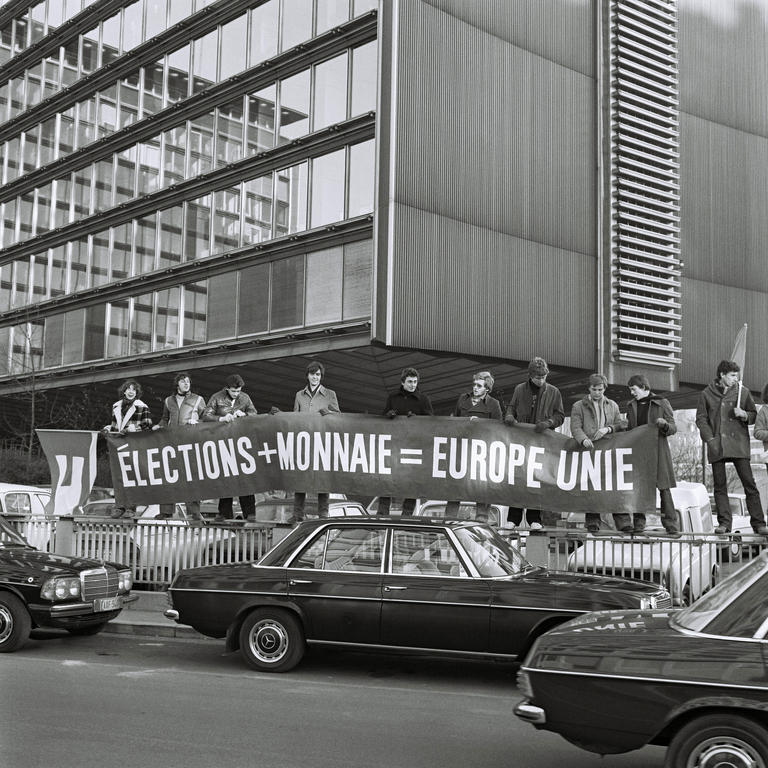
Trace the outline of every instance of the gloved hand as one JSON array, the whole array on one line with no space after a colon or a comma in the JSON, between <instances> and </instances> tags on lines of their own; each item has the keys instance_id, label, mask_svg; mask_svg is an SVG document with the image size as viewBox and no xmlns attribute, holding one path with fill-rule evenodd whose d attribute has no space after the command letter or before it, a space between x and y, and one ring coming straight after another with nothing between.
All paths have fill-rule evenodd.
<instances>
[{"instance_id":1,"label":"gloved hand","mask_svg":"<svg viewBox=\"0 0 768 768\"><path fill-rule=\"evenodd\" d=\"M388 410L385 415L389 418L392 419L396 417L398 415L396 410L392 409Z\"/></svg>"},{"instance_id":2,"label":"gloved hand","mask_svg":"<svg viewBox=\"0 0 768 768\"><path fill-rule=\"evenodd\" d=\"M326 408L321 408L320 407L319 412L322 416L326 416L330 414L332 412Z\"/></svg>"},{"instance_id":3,"label":"gloved hand","mask_svg":"<svg viewBox=\"0 0 768 768\"><path fill-rule=\"evenodd\" d=\"M542 420L535 423L535 432L539 433L543 432L550 428L550 422L546 420Z\"/></svg>"},{"instance_id":4,"label":"gloved hand","mask_svg":"<svg viewBox=\"0 0 768 768\"><path fill-rule=\"evenodd\" d=\"M655 423L656 423L657 428L661 431L665 431L668 427L669 426L667 421L663 418L658 418Z\"/></svg>"},{"instance_id":5,"label":"gloved hand","mask_svg":"<svg viewBox=\"0 0 768 768\"><path fill-rule=\"evenodd\" d=\"M281 412L280 409L275 406L272 406L269 410L269 415L273 415L277 414Z\"/></svg>"},{"instance_id":6,"label":"gloved hand","mask_svg":"<svg viewBox=\"0 0 768 768\"><path fill-rule=\"evenodd\" d=\"M506 414L504 417L504 423L509 426L513 426L517 424L517 420L515 418L512 414Z\"/></svg>"},{"instance_id":7,"label":"gloved hand","mask_svg":"<svg viewBox=\"0 0 768 768\"><path fill-rule=\"evenodd\" d=\"M593 442L588 438L585 438L582 443L582 446L588 449L592 449L594 446Z\"/></svg>"}]
</instances>

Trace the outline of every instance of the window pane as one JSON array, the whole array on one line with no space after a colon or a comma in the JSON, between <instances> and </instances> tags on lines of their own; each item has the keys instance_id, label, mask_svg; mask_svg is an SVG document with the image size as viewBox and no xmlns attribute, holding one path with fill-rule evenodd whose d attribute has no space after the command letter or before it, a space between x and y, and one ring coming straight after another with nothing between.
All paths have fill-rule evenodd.
<instances>
[{"instance_id":1,"label":"window pane","mask_svg":"<svg viewBox=\"0 0 768 768\"><path fill-rule=\"evenodd\" d=\"M85 310L81 309L66 313L64 317L64 338L62 352L62 365L82 362L84 329L85 321Z\"/></svg>"},{"instance_id":2,"label":"window pane","mask_svg":"<svg viewBox=\"0 0 768 768\"><path fill-rule=\"evenodd\" d=\"M6 171L6 178L8 182L15 180L20 174L20 152L21 142L20 138L14 138L5 143Z\"/></svg>"},{"instance_id":3,"label":"window pane","mask_svg":"<svg viewBox=\"0 0 768 768\"><path fill-rule=\"evenodd\" d=\"M135 267L134 274L142 274L153 271L155 267L156 233L156 214L152 214L137 220L135 247Z\"/></svg>"},{"instance_id":4,"label":"window pane","mask_svg":"<svg viewBox=\"0 0 768 768\"><path fill-rule=\"evenodd\" d=\"M221 63L219 81L226 79L246 69L247 37L247 17L239 17L221 26L221 41L220 45L221 57Z\"/></svg>"},{"instance_id":5,"label":"window pane","mask_svg":"<svg viewBox=\"0 0 768 768\"><path fill-rule=\"evenodd\" d=\"M183 344L188 345L206 342L207 310L207 281L202 282L184 285L184 323Z\"/></svg>"},{"instance_id":6,"label":"window pane","mask_svg":"<svg viewBox=\"0 0 768 768\"><path fill-rule=\"evenodd\" d=\"M111 157L109 160L104 160L96 162L95 175L95 199L94 201L95 211L102 211L112 207L112 192L113 184L112 180L113 172L113 161Z\"/></svg>"},{"instance_id":7,"label":"window pane","mask_svg":"<svg viewBox=\"0 0 768 768\"><path fill-rule=\"evenodd\" d=\"M167 0L145 0L145 40L157 35L166 29L167 5Z\"/></svg>"},{"instance_id":8,"label":"window pane","mask_svg":"<svg viewBox=\"0 0 768 768\"><path fill-rule=\"evenodd\" d=\"M245 182L245 202L244 221L243 244L256 243L271 239L272 187L272 173L264 176Z\"/></svg>"},{"instance_id":9,"label":"window pane","mask_svg":"<svg viewBox=\"0 0 768 768\"><path fill-rule=\"evenodd\" d=\"M123 50L127 52L131 50L142 42L143 38L142 33L142 2L140 1L129 6L124 9L122 38L123 42Z\"/></svg>"},{"instance_id":10,"label":"window pane","mask_svg":"<svg viewBox=\"0 0 768 768\"><path fill-rule=\"evenodd\" d=\"M276 55L278 48L278 17L279 5L278 0L270 0L266 3L251 10L251 43L249 61L249 66L253 66Z\"/></svg>"},{"instance_id":11,"label":"window pane","mask_svg":"<svg viewBox=\"0 0 768 768\"><path fill-rule=\"evenodd\" d=\"M135 146L129 148L118 154L117 159L116 187L115 192L115 204L118 205L136 196L136 157L137 151Z\"/></svg>"},{"instance_id":12,"label":"window pane","mask_svg":"<svg viewBox=\"0 0 768 768\"><path fill-rule=\"evenodd\" d=\"M93 235L92 244L91 283L94 287L106 284L109 280L110 259L109 240L109 229Z\"/></svg>"},{"instance_id":13,"label":"window pane","mask_svg":"<svg viewBox=\"0 0 768 768\"><path fill-rule=\"evenodd\" d=\"M303 319L304 274L304 256L299 256L272 262L270 330L301 326Z\"/></svg>"},{"instance_id":14,"label":"window pane","mask_svg":"<svg viewBox=\"0 0 768 768\"><path fill-rule=\"evenodd\" d=\"M88 288L88 265L89 261L88 252L88 243L87 239L82 239L71 243L70 281L69 286L70 292L80 291Z\"/></svg>"},{"instance_id":15,"label":"window pane","mask_svg":"<svg viewBox=\"0 0 768 768\"><path fill-rule=\"evenodd\" d=\"M179 340L179 312L180 290L178 286L167 290L157 291L156 296L156 309L155 342L154 347L157 350L178 348Z\"/></svg>"},{"instance_id":16,"label":"window pane","mask_svg":"<svg viewBox=\"0 0 768 768\"><path fill-rule=\"evenodd\" d=\"M319 35L328 30L348 20L349 16L349 0L317 0L317 25L316 34Z\"/></svg>"},{"instance_id":17,"label":"window pane","mask_svg":"<svg viewBox=\"0 0 768 768\"><path fill-rule=\"evenodd\" d=\"M172 26L193 13L193 4L192 0L174 0L170 3L169 26Z\"/></svg>"},{"instance_id":18,"label":"window pane","mask_svg":"<svg viewBox=\"0 0 768 768\"><path fill-rule=\"evenodd\" d=\"M15 308L23 306L27 304L29 300L29 283L30 273L29 256L18 260L13 263L14 273L13 283L14 285L12 305Z\"/></svg>"},{"instance_id":19,"label":"window pane","mask_svg":"<svg viewBox=\"0 0 768 768\"><path fill-rule=\"evenodd\" d=\"M373 248L371 240L367 240L344 245L344 277L343 300L343 320L370 317L372 312L372 274Z\"/></svg>"},{"instance_id":20,"label":"window pane","mask_svg":"<svg viewBox=\"0 0 768 768\"><path fill-rule=\"evenodd\" d=\"M305 162L285 170L277 172L275 195L275 226L274 237L306 229L307 223L306 217L307 201L307 183L308 163Z\"/></svg>"},{"instance_id":21,"label":"window pane","mask_svg":"<svg viewBox=\"0 0 768 768\"><path fill-rule=\"evenodd\" d=\"M231 272L211 277L208 282L208 340L230 339L235 337L237 302L233 300L237 295L237 272Z\"/></svg>"},{"instance_id":22,"label":"window pane","mask_svg":"<svg viewBox=\"0 0 768 768\"><path fill-rule=\"evenodd\" d=\"M35 302L48 298L48 257L47 252L42 254L36 254L34 257L32 281L32 301Z\"/></svg>"},{"instance_id":23,"label":"window pane","mask_svg":"<svg viewBox=\"0 0 768 768\"><path fill-rule=\"evenodd\" d=\"M216 112L216 158L218 167L240 160L243 155L243 102L241 97L236 100L218 108Z\"/></svg>"},{"instance_id":24,"label":"window pane","mask_svg":"<svg viewBox=\"0 0 768 768\"><path fill-rule=\"evenodd\" d=\"M377 42L373 41L352 50L352 82L351 105L351 117L370 111L375 111L377 98Z\"/></svg>"},{"instance_id":25,"label":"window pane","mask_svg":"<svg viewBox=\"0 0 768 768\"><path fill-rule=\"evenodd\" d=\"M354 8L354 15L357 16L378 8L378 0L353 0Z\"/></svg>"},{"instance_id":26,"label":"window pane","mask_svg":"<svg viewBox=\"0 0 768 768\"><path fill-rule=\"evenodd\" d=\"M121 280L127 277L131 274L132 253L132 225L131 223L118 226L112 229L113 241L111 264L111 281Z\"/></svg>"},{"instance_id":27,"label":"window pane","mask_svg":"<svg viewBox=\"0 0 768 768\"><path fill-rule=\"evenodd\" d=\"M139 89L140 75L138 70L119 82L119 100L120 104L119 115L119 127L123 128L134 123L138 120L139 110Z\"/></svg>"},{"instance_id":28,"label":"window pane","mask_svg":"<svg viewBox=\"0 0 768 768\"><path fill-rule=\"evenodd\" d=\"M269 264L259 264L240 271L238 304L239 308L238 329L238 335L243 335L268 331L269 285Z\"/></svg>"},{"instance_id":29,"label":"window pane","mask_svg":"<svg viewBox=\"0 0 768 768\"><path fill-rule=\"evenodd\" d=\"M107 348L107 358L122 357L128 355L129 317L129 301L126 299L117 301L110 303L110 323Z\"/></svg>"},{"instance_id":30,"label":"window pane","mask_svg":"<svg viewBox=\"0 0 768 768\"><path fill-rule=\"evenodd\" d=\"M162 211L160 215L161 228L160 237L160 251L158 268L163 268L173 266L181 262L182 258L182 242L183 208L182 205Z\"/></svg>"},{"instance_id":31,"label":"window pane","mask_svg":"<svg viewBox=\"0 0 768 768\"><path fill-rule=\"evenodd\" d=\"M192 90L193 94L198 93L216 81L216 67L218 55L218 30L214 30L203 37L193 41L193 75Z\"/></svg>"},{"instance_id":32,"label":"window pane","mask_svg":"<svg viewBox=\"0 0 768 768\"><path fill-rule=\"evenodd\" d=\"M213 169L213 135L214 117L212 112L198 117L189 123L190 169L190 176L197 176Z\"/></svg>"},{"instance_id":33,"label":"window pane","mask_svg":"<svg viewBox=\"0 0 768 768\"><path fill-rule=\"evenodd\" d=\"M102 304L86 308L84 353L83 360L98 360L104 358L106 304Z\"/></svg>"},{"instance_id":34,"label":"window pane","mask_svg":"<svg viewBox=\"0 0 768 768\"><path fill-rule=\"evenodd\" d=\"M374 178L375 174L374 159L374 140L370 140L350 147L349 199L348 208L348 216L349 218L373 212L374 203Z\"/></svg>"},{"instance_id":35,"label":"window pane","mask_svg":"<svg viewBox=\"0 0 768 768\"><path fill-rule=\"evenodd\" d=\"M240 243L240 195L239 188L235 188L214 193L216 210L213 222L213 241L211 250L212 254L224 252L238 247Z\"/></svg>"},{"instance_id":36,"label":"window pane","mask_svg":"<svg viewBox=\"0 0 768 768\"><path fill-rule=\"evenodd\" d=\"M183 180L185 176L186 136L186 124L172 129L164 133L164 185L167 186Z\"/></svg>"},{"instance_id":37,"label":"window pane","mask_svg":"<svg viewBox=\"0 0 768 768\"><path fill-rule=\"evenodd\" d=\"M50 291L51 297L61 295L67 292L67 279L68 275L67 266L67 255L68 245L63 245L51 250L51 284Z\"/></svg>"},{"instance_id":38,"label":"window pane","mask_svg":"<svg viewBox=\"0 0 768 768\"><path fill-rule=\"evenodd\" d=\"M10 309L11 305L12 287L13 287L11 278L13 269L13 263L0 266L0 312L4 312Z\"/></svg>"},{"instance_id":39,"label":"window pane","mask_svg":"<svg viewBox=\"0 0 768 768\"><path fill-rule=\"evenodd\" d=\"M133 355L145 353L151 351L153 300L153 294L150 293L133 299L133 311L131 327L131 335L129 347L129 353Z\"/></svg>"},{"instance_id":40,"label":"window pane","mask_svg":"<svg viewBox=\"0 0 768 768\"><path fill-rule=\"evenodd\" d=\"M308 70L291 77L287 78L281 82L280 91L280 118L279 143L283 143L306 134L309 130L310 90L310 74Z\"/></svg>"},{"instance_id":41,"label":"window pane","mask_svg":"<svg viewBox=\"0 0 768 768\"><path fill-rule=\"evenodd\" d=\"M343 253L342 246L307 255L306 270L306 300L305 325L309 325L339 321L342 315Z\"/></svg>"},{"instance_id":42,"label":"window pane","mask_svg":"<svg viewBox=\"0 0 768 768\"><path fill-rule=\"evenodd\" d=\"M319 130L330 125L343 121L346 117L347 77L347 53L315 66L314 130Z\"/></svg>"},{"instance_id":43,"label":"window pane","mask_svg":"<svg viewBox=\"0 0 768 768\"><path fill-rule=\"evenodd\" d=\"M120 14L118 13L103 22L102 31L102 67L108 64L120 56Z\"/></svg>"},{"instance_id":44,"label":"window pane","mask_svg":"<svg viewBox=\"0 0 768 768\"><path fill-rule=\"evenodd\" d=\"M99 116L97 128L98 136L103 137L109 135L115 131L117 127L117 86L113 85L99 94L98 102Z\"/></svg>"},{"instance_id":45,"label":"window pane","mask_svg":"<svg viewBox=\"0 0 768 768\"><path fill-rule=\"evenodd\" d=\"M248 97L248 124L247 149L249 156L273 148L275 139L275 99L276 90L275 86L270 86Z\"/></svg>"},{"instance_id":46,"label":"window pane","mask_svg":"<svg viewBox=\"0 0 768 768\"><path fill-rule=\"evenodd\" d=\"M43 366L47 368L61 365L62 357L62 351L64 339L64 314L47 317L45 321L44 342L44 353ZM2 349L0 345L0 354L2 354Z\"/></svg>"},{"instance_id":47,"label":"window pane","mask_svg":"<svg viewBox=\"0 0 768 768\"><path fill-rule=\"evenodd\" d=\"M282 50L284 51L312 37L312 3L305 0L283 0L282 35Z\"/></svg>"},{"instance_id":48,"label":"window pane","mask_svg":"<svg viewBox=\"0 0 768 768\"><path fill-rule=\"evenodd\" d=\"M345 149L313 159L310 227L316 227L344 219L344 193Z\"/></svg>"},{"instance_id":49,"label":"window pane","mask_svg":"<svg viewBox=\"0 0 768 768\"><path fill-rule=\"evenodd\" d=\"M182 48L168 55L168 72L167 95L168 104L175 103L187 97L189 92L189 61L191 48L189 44Z\"/></svg>"},{"instance_id":50,"label":"window pane","mask_svg":"<svg viewBox=\"0 0 768 768\"><path fill-rule=\"evenodd\" d=\"M155 114L163 108L163 81L164 71L163 60L147 66L143 68L144 79L143 81L144 85L143 102L142 106L143 110L142 114L144 117Z\"/></svg>"},{"instance_id":51,"label":"window pane","mask_svg":"<svg viewBox=\"0 0 768 768\"><path fill-rule=\"evenodd\" d=\"M159 189L160 169L160 143L159 138L138 144L139 159L138 192L139 196L149 194Z\"/></svg>"},{"instance_id":52,"label":"window pane","mask_svg":"<svg viewBox=\"0 0 768 768\"><path fill-rule=\"evenodd\" d=\"M36 217L36 234L40 234L50 229L51 200L52 192L52 184L48 183L41 187L37 190Z\"/></svg>"}]
</instances>

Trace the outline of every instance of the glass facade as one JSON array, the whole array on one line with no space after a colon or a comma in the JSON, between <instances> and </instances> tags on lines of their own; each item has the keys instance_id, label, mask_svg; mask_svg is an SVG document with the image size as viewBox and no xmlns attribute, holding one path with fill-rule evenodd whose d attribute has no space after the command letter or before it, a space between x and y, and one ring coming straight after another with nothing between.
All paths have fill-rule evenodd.
<instances>
[{"instance_id":1,"label":"glass facade","mask_svg":"<svg viewBox=\"0 0 768 768\"><path fill-rule=\"evenodd\" d=\"M43 0L0 28L0 67L42 40L44 59L24 58L24 71L0 83L0 175L0 313L38 305L34 322L0 326L0 377L34 366L48 369L147 354L251 336L368 319L371 311L372 240L364 234L333 246L312 243L314 231L374 213L375 150L373 130L324 149L314 149L315 136L376 110L377 44L374 25L367 40L337 46L337 53L302 57L303 67L287 76L264 77L264 85L232 95L231 77L258 67L259 73L274 71L269 59L304 43L346 23L353 32L356 19L377 7L372 0L266 0L206 29L206 0L137 0L101 19L89 0ZM87 32L64 34L53 53L45 38L75 16L94 22ZM164 33L183 20L195 31L186 42L164 45ZM129 68L145 40L157 40L158 59ZM183 268L211 259L211 274L186 283ZM301 233L304 245L283 257L271 244ZM61 312L50 300L81 293L88 304ZM140 279L174 269L165 286L147 292ZM228 271L219 259L255 246L254 252ZM41 120L16 132L13 121L33 109ZM114 289L119 284L120 297L93 303L93 290ZM282 160L298 139L307 144L306 156ZM112 82L101 76L106 65L126 67ZM167 193L154 210L147 210L147 195ZM84 93L83 79L95 73L94 91ZM14 256L2 263L3 249L14 247ZM173 109L181 104L185 113L174 122ZM213 96L196 108L201 92ZM201 186L196 180L208 173L211 182ZM60 174L50 164L67 162ZM45 237L55 234L56 244L49 247Z\"/></svg>"}]
</instances>

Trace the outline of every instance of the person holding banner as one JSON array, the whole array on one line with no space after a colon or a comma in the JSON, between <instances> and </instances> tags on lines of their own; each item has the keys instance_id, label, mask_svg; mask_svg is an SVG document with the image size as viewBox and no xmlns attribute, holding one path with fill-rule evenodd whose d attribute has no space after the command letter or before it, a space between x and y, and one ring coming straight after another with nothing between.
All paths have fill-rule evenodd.
<instances>
[{"instance_id":1,"label":"person holding banner","mask_svg":"<svg viewBox=\"0 0 768 768\"><path fill-rule=\"evenodd\" d=\"M122 383L118 390L120 397L112 406L112 423L104 427L102 431L107 432L120 433L152 430L152 421L148 406L140 399L142 392L140 384L135 379L129 379Z\"/></svg>"},{"instance_id":2,"label":"person holding banner","mask_svg":"<svg viewBox=\"0 0 768 768\"><path fill-rule=\"evenodd\" d=\"M740 366L735 361L723 360L718 364L715 379L700 394L697 410L696 423L707 449L707 456L712 468L715 501L718 521L715 533L731 533L732 515L728 498L728 487L725 462L732 462L743 486L753 531L762 535L768 534L759 494L752 471L750 461L751 452L748 425L755 423L757 415L756 406L749 390L741 386L739 379Z\"/></svg>"},{"instance_id":3,"label":"person holding banner","mask_svg":"<svg viewBox=\"0 0 768 768\"><path fill-rule=\"evenodd\" d=\"M488 371L482 371L473 376L472 392L460 395L451 416L474 419L493 419L499 421L503 420L499 402L489 395L495 383L493 377ZM483 522L487 522L491 504L476 502L476 520ZM446 504L446 517L454 517L459 513L460 501L452 500Z\"/></svg>"},{"instance_id":4,"label":"person holding banner","mask_svg":"<svg viewBox=\"0 0 768 768\"><path fill-rule=\"evenodd\" d=\"M573 437L580 445L589 450L593 449L595 443L608 435L624 429L618 404L604 395L608 382L604 374L594 373L588 379L589 394L573 405L571 415L571 432ZM625 533L632 533L633 529L630 514L619 513L613 516L616 529ZM600 525L600 513L586 512L585 522L588 533L598 533Z\"/></svg>"},{"instance_id":5,"label":"person holding banner","mask_svg":"<svg viewBox=\"0 0 768 768\"><path fill-rule=\"evenodd\" d=\"M555 386L546 382L549 370L546 360L541 357L534 357L530 362L528 368L528 380L516 386L504 417L504 422L511 427L519 423L534 424L535 432L543 432L549 429L555 430L564 423L565 416L561 393ZM531 529L540 529L542 525L542 510L529 508L525 511L526 519ZM507 515L508 522L514 527L521 525L524 508L509 507Z\"/></svg>"},{"instance_id":6,"label":"person holding banner","mask_svg":"<svg viewBox=\"0 0 768 768\"><path fill-rule=\"evenodd\" d=\"M646 424L656 428L659 434L659 448L656 486L659 491L662 523L668 535L675 537L680 537L680 527L670 488L676 487L673 462L667 440L670 435L675 434L677 430L671 405L667 399L657 396L652 392L648 378L643 374L637 374L630 377L627 385L633 398L627 405L627 428L630 430ZM645 528L645 514L637 512L633 516L633 533L642 533Z\"/></svg>"},{"instance_id":7,"label":"person holding banner","mask_svg":"<svg viewBox=\"0 0 768 768\"><path fill-rule=\"evenodd\" d=\"M322 386L321 382L325 372L324 366L321 362L313 360L307 365L306 370L307 385L296 393L294 403L293 412L318 413L324 416L333 413L341 413L335 391ZM304 520L306 492L294 492L294 509L293 522L299 523ZM318 492L318 517L328 517L329 492Z\"/></svg>"},{"instance_id":8,"label":"person holding banner","mask_svg":"<svg viewBox=\"0 0 768 768\"><path fill-rule=\"evenodd\" d=\"M188 425L195 425L201 420L205 407L205 402L201 396L191 392L191 378L187 372L180 372L174 378L174 393L165 398L162 418L159 423L154 426L153 430L165 428L177 428ZM187 512L191 518L199 518L200 501L186 501ZM159 518L169 518L173 516L174 504L160 504Z\"/></svg>"},{"instance_id":9,"label":"person holding banner","mask_svg":"<svg viewBox=\"0 0 768 768\"><path fill-rule=\"evenodd\" d=\"M232 374L225 379L225 388L213 394L210 398L203 412L202 420L206 422L221 422L228 423L240 418L256 415L257 411L248 395L242 392L244 381L239 374ZM233 498L219 498L217 515L213 522L225 522L234 520ZM239 497L242 515L246 520L255 521L255 498L253 493Z\"/></svg>"},{"instance_id":10,"label":"person holding banner","mask_svg":"<svg viewBox=\"0 0 768 768\"><path fill-rule=\"evenodd\" d=\"M419 377L418 371L414 368L409 367L404 369L401 374L401 385L397 392L388 394L383 413L387 418L394 418L399 415L411 416L418 415L435 415L429 397L418 389ZM382 515L389 515L391 506L391 497L381 496L378 501L377 514ZM416 498L405 498L402 505L402 515L407 516L413 515L416 503Z\"/></svg>"}]
</instances>

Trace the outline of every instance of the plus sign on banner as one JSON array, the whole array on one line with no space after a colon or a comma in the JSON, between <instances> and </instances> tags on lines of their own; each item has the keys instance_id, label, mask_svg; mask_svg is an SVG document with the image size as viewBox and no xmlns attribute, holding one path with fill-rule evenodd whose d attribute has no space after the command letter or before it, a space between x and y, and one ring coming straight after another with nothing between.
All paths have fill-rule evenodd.
<instances>
[{"instance_id":1,"label":"plus sign on banner","mask_svg":"<svg viewBox=\"0 0 768 768\"><path fill-rule=\"evenodd\" d=\"M206 423L148 432L108 436L113 482L118 503L129 505L227 497L275 489L301 491L468 500L569 510L623 512L654 506L659 432L647 426L603 439L594 450L583 450L573 439L549 430L538 434L531 425L508 426L496 421L424 416L396 418L343 414L280 413L240 418L228 423Z\"/></svg>"}]
</instances>

